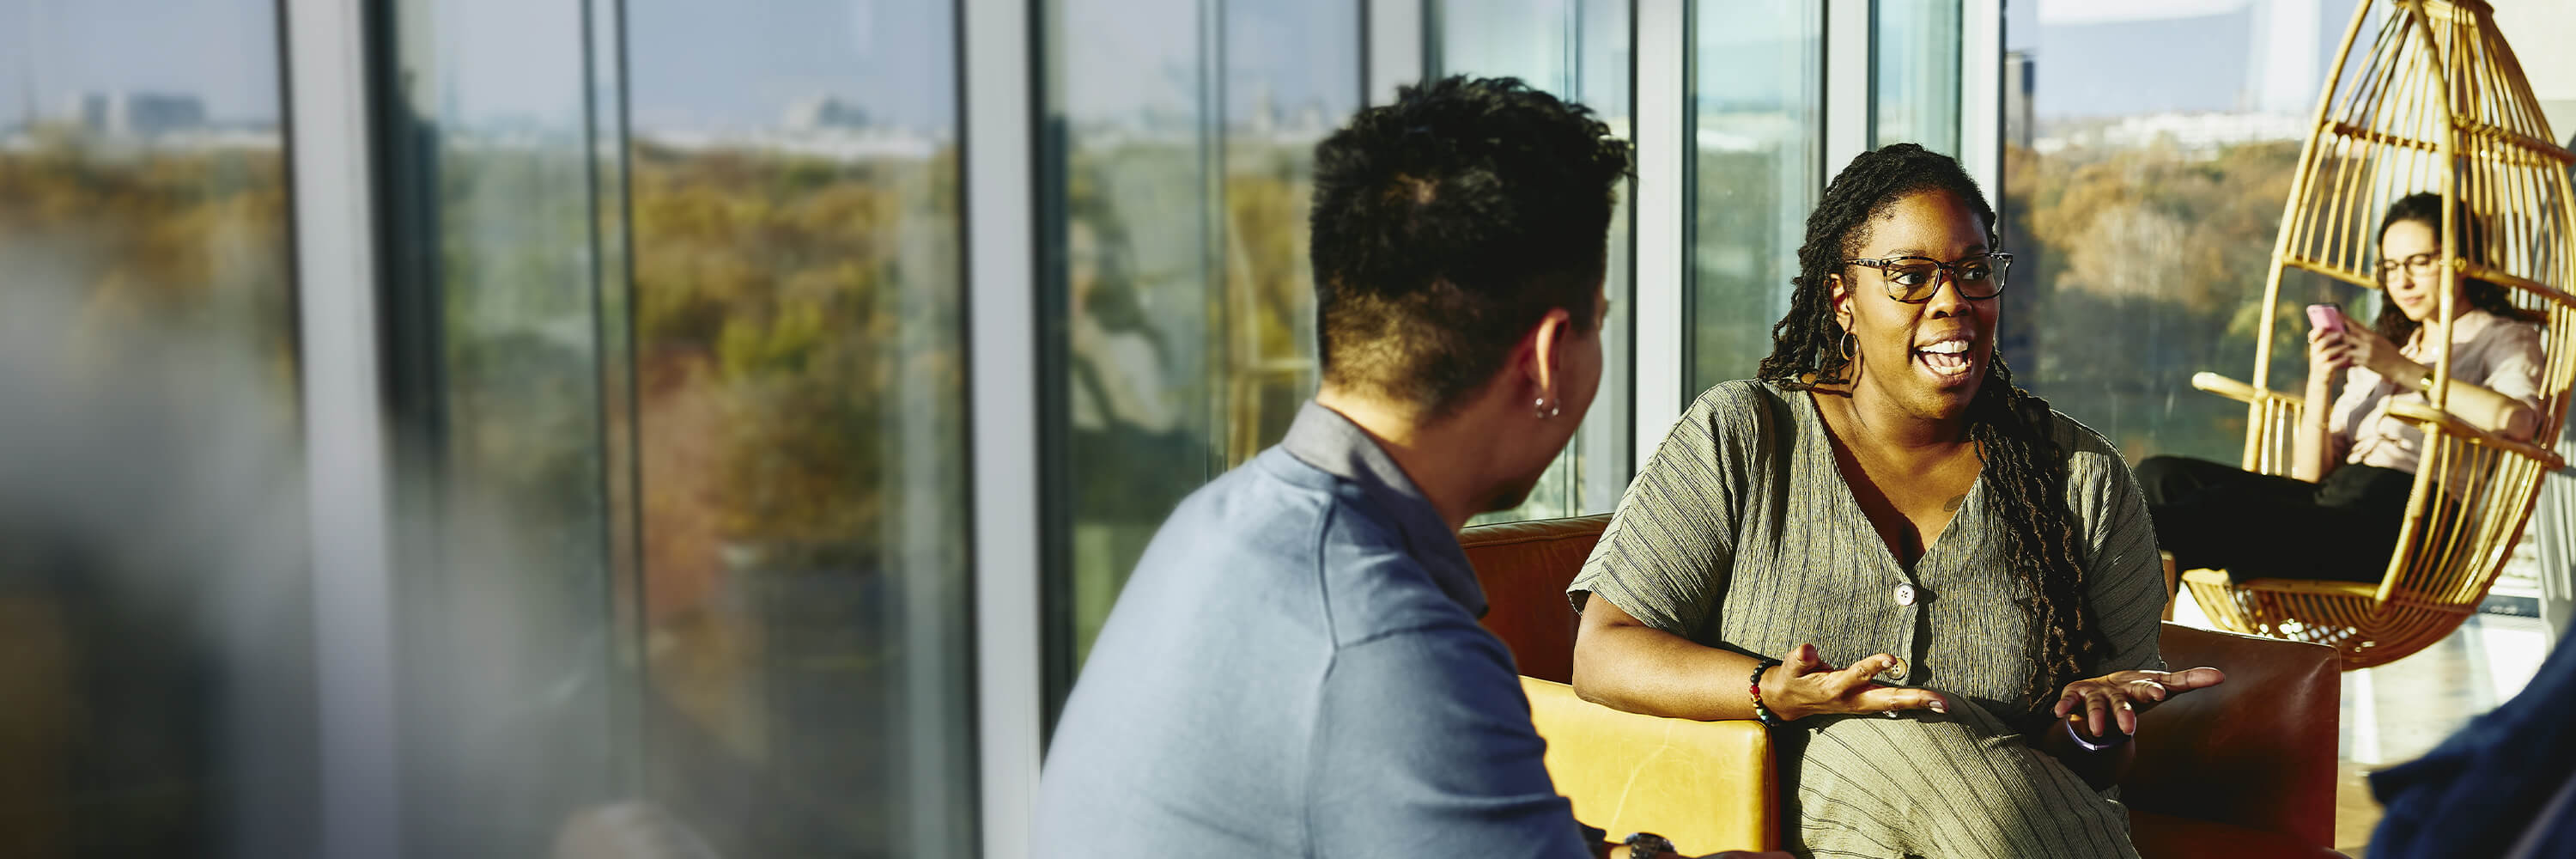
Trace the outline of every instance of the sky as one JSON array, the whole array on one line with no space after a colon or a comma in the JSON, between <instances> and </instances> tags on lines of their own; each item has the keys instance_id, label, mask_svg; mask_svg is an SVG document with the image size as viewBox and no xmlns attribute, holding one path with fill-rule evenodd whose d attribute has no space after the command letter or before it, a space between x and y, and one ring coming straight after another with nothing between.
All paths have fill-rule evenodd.
<instances>
[{"instance_id":1,"label":"sky","mask_svg":"<svg viewBox=\"0 0 2576 859\"><path fill-rule=\"evenodd\" d=\"M832 95L886 124L925 130L953 129L956 96L953 4L918 0L626 0L632 118L638 130L731 130L775 126L798 99ZM2043 117L2224 110L2307 103L2354 0L2038 0L2006 3L2008 47L2031 52L2038 66L2035 109ZM273 122L279 112L275 0L0 0L0 126L29 114L61 115L78 93L132 91L197 94L217 121ZM397 4L411 95L421 109L460 124L577 127L582 113L581 0L416 0ZM1050 61L1060 76L1062 105L1078 120L1190 119L1197 108L1202 58L1200 0L1057 0L1049 27L1075 34ZM1226 93L1237 121L1262 94L1289 115L1312 103L1337 114L1354 104L1358 4L1278 0L1229 0L1221 46L1234 78L1258 82ZM1703 101L1776 100L1806 56L1796 31L1726 26L1704 34L1701 88ZM1483 0L1485 12L1470 17L1459 0L1448 14L1462 26L1478 18L1547 19L1571 0ZM2274 33L2301 29L2325 47L2278 53Z\"/></svg>"},{"instance_id":2,"label":"sky","mask_svg":"<svg viewBox=\"0 0 2576 859\"><path fill-rule=\"evenodd\" d=\"M835 97L886 124L921 130L953 129L956 109L956 46L952 4L919 0L626 0L631 115L637 129L735 130L778 125L792 103L816 96ZM199 95L217 121L274 122L279 113L276 0L0 0L0 72L0 127L28 115L65 116L77 94L125 91ZM419 109L466 125L577 126L583 111L582 0L443 0L396 3L408 95ZM1132 117L1149 111L1194 108L1202 51L1198 0L1064 0L1050 5L1056 27L1081 33L1054 60L1066 81L1064 109L1078 117ZM1276 0L1234 0L1225 6L1224 62L1254 86L1226 94L1238 120L1264 95L1285 114L1313 104L1345 112L1358 102L1358 4Z\"/></svg>"},{"instance_id":3,"label":"sky","mask_svg":"<svg viewBox=\"0 0 2576 859\"><path fill-rule=\"evenodd\" d=\"M0 0L0 126L15 125L28 114L31 97L38 115L60 114L76 93L130 91L198 94L216 121L273 122L278 114L278 75L275 0Z\"/></svg>"},{"instance_id":4,"label":"sky","mask_svg":"<svg viewBox=\"0 0 2576 859\"><path fill-rule=\"evenodd\" d=\"M956 96L952 4L897 0L771 0L713 3L702 0L628 0L632 120L639 129L676 128L710 130L768 126L777 123L791 102L811 96L835 96L886 122L919 129L953 128Z\"/></svg>"},{"instance_id":5,"label":"sky","mask_svg":"<svg viewBox=\"0 0 2576 859\"><path fill-rule=\"evenodd\" d=\"M2108 2L2101 0L2039 0L2007 4L2030 10L2042 25L2062 26L2205 17L2241 11L2257 0L2158 0L2152 3Z\"/></svg>"},{"instance_id":6,"label":"sky","mask_svg":"<svg viewBox=\"0 0 2576 859\"><path fill-rule=\"evenodd\" d=\"M2032 109L2042 119L2135 115L2168 112L2303 112L2312 106L2357 0L2158 0L2154 2L2107 2L2103 0L2040 0L2006 4L2006 48L2031 54L2036 69Z\"/></svg>"}]
</instances>

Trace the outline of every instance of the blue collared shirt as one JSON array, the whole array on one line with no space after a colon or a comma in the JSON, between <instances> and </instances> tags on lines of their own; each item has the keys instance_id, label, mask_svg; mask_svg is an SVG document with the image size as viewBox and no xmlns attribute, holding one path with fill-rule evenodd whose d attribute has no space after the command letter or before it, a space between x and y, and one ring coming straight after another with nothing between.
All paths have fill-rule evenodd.
<instances>
[{"instance_id":1,"label":"blue collared shirt","mask_svg":"<svg viewBox=\"0 0 2576 859\"><path fill-rule=\"evenodd\" d=\"M1157 533L1103 628L1056 729L1043 776L1033 845L1046 857L1222 856L1239 857L1587 857L1590 848L1543 767L1543 748L1507 649L1478 623L1485 599L1452 531L1406 475L1364 431L1337 413L1309 402L1283 442L1187 498Z\"/></svg>"}]
</instances>

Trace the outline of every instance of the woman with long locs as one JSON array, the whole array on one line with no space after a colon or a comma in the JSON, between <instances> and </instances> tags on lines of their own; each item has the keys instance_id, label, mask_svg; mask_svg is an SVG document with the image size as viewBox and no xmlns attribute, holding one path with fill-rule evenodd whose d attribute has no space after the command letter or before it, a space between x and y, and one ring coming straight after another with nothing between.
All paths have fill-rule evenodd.
<instances>
[{"instance_id":1,"label":"woman with long locs","mask_svg":"<svg viewBox=\"0 0 2576 859\"><path fill-rule=\"evenodd\" d=\"M1756 379L1717 384L1694 402L1640 472L1568 595L1582 612L1573 683L1584 697L1636 712L1695 719L1759 719L1772 727L1783 781L1784 839L1799 856L2134 857L2125 812L2109 790L2130 758L2138 710L2225 679L2215 668L2165 672L2157 650L2164 589L2152 526L2125 462L2107 441L2014 385L1994 346L2010 254L1998 247L1993 209L1955 160L1906 143L1862 154L1832 181L1809 220L1791 303Z\"/></svg>"}]
</instances>

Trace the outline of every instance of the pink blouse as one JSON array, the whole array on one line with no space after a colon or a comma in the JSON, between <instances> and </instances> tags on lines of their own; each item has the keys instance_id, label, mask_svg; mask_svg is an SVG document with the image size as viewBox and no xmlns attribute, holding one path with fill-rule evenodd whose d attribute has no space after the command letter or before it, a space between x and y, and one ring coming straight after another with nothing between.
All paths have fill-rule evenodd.
<instances>
[{"instance_id":1,"label":"pink blouse","mask_svg":"<svg viewBox=\"0 0 2576 859\"><path fill-rule=\"evenodd\" d=\"M2407 391L2363 366L2348 367L2345 387L2332 406L2327 443L2338 461L2415 472L2421 464L2423 433L2417 424L2388 416L2389 404L2395 401L2428 402L2425 392ZM2470 310L2454 320L2452 337L2451 376L2536 407L2542 358L2542 335L2535 325L2505 319L2481 310ZM2421 328L2400 350L2408 359L2430 367L2435 356Z\"/></svg>"}]
</instances>

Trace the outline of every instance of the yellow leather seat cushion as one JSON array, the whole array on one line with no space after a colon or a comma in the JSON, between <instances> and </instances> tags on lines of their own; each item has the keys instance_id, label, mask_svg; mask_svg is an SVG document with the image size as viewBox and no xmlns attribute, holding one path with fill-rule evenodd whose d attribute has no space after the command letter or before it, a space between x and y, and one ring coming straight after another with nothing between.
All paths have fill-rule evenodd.
<instances>
[{"instance_id":1,"label":"yellow leather seat cushion","mask_svg":"<svg viewBox=\"0 0 2576 859\"><path fill-rule=\"evenodd\" d=\"M1608 830L1614 841L1633 831L1652 831L1667 837L1687 855L1702 855L1723 850L1768 850L1777 848L1778 835L1774 805L1777 783L1770 737L1756 721L1701 722L1628 713L1581 700L1569 685L1525 676L1521 678L1538 732L1547 740L1546 766L1558 790L1570 799L1578 821Z\"/></svg>"}]
</instances>

